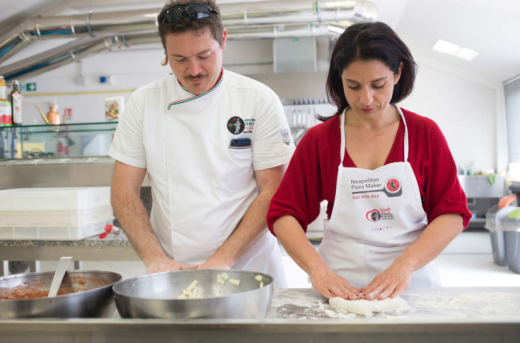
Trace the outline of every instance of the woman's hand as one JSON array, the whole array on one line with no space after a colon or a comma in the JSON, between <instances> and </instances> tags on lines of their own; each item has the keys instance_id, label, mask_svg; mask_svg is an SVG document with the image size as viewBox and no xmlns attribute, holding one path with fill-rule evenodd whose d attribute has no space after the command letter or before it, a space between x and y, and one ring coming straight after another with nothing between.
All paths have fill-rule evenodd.
<instances>
[{"instance_id":1,"label":"woman's hand","mask_svg":"<svg viewBox=\"0 0 520 343\"><path fill-rule=\"evenodd\" d=\"M388 297L393 298L398 297L409 287L413 271L413 267L410 264L397 258L394 262L388 269L377 275L369 285L361 289L364 296L368 300L372 300L376 299L381 300L388 298Z\"/></svg>"},{"instance_id":2,"label":"woman's hand","mask_svg":"<svg viewBox=\"0 0 520 343\"><path fill-rule=\"evenodd\" d=\"M346 279L338 275L328 268L319 268L319 269L312 271L310 275L313 287L320 293L327 298L341 297L341 298L353 300L357 299L358 295L361 293L359 289L355 288L348 283Z\"/></svg>"}]
</instances>

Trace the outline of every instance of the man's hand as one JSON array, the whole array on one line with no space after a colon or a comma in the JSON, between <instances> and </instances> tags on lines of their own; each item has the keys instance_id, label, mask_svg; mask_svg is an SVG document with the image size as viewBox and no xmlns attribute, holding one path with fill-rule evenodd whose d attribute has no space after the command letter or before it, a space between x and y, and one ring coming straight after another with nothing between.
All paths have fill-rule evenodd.
<instances>
[{"instance_id":1,"label":"man's hand","mask_svg":"<svg viewBox=\"0 0 520 343\"><path fill-rule=\"evenodd\" d=\"M199 265L197 269L230 269L230 266L229 266L224 262L216 258L212 257L205 262L200 265Z\"/></svg>"},{"instance_id":2,"label":"man's hand","mask_svg":"<svg viewBox=\"0 0 520 343\"><path fill-rule=\"evenodd\" d=\"M147 265L146 273L149 274L171 271L184 270L197 269L198 266L191 266L183 265L171 259L165 258L166 259L161 259L153 262Z\"/></svg>"},{"instance_id":3,"label":"man's hand","mask_svg":"<svg viewBox=\"0 0 520 343\"><path fill-rule=\"evenodd\" d=\"M375 300L373 299L383 300L389 297L392 298L398 297L409 287L413 272L413 267L405 261L399 258L397 258L391 266L380 274L378 274L370 284L362 289L362 291L367 300Z\"/></svg>"},{"instance_id":4,"label":"man's hand","mask_svg":"<svg viewBox=\"0 0 520 343\"><path fill-rule=\"evenodd\" d=\"M318 268L311 272L310 276L313 287L320 293L327 298L341 297L342 298L352 300L357 300L360 290L350 285L346 279L335 273L328 268Z\"/></svg>"}]
</instances>

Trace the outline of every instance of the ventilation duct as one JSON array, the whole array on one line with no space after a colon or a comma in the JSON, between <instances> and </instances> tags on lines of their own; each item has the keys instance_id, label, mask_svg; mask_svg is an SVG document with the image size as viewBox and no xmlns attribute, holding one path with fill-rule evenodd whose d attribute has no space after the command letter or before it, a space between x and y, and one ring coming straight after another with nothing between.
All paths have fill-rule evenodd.
<instances>
[{"instance_id":1,"label":"ventilation duct","mask_svg":"<svg viewBox=\"0 0 520 343\"><path fill-rule=\"evenodd\" d=\"M15 79L22 81L95 54L114 49L129 48L136 46L150 44L160 44L160 38L155 31L154 33L149 33L95 38L91 39L87 38L81 39L25 59L4 67L0 67L0 75L3 75L7 81ZM325 25L309 25L293 24L295 25L261 26L256 26L245 28L232 28L228 30L228 40L244 40L286 38L324 37L336 37L339 35L337 26Z\"/></svg>"},{"instance_id":2,"label":"ventilation duct","mask_svg":"<svg viewBox=\"0 0 520 343\"><path fill-rule=\"evenodd\" d=\"M149 17L150 14L137 11L90 13L86 15L63 16L29 19L9 33L0 38L0 64L4 61L26 47L34 41L39 40L62 38L87 37L95 37L104 36L111 34L148 31L152 32L157 30L156 18Z\"/></svg>"},{"instance_id":3,"label":"ventilation duct","mask_svg":"<svg viewBox=\"0 0 520 343\"><path fill-rule=\"evenodd\" d=\"M149 32L157 32L157 16L161 9L90 13L83 15L61 16L29 19L24 22L0 38L0 64L36 40L60 38L89 37L94 38L107 35ZM376 20L377 10L376 6L372 1L364 0L336 1L291 1L263 2L255 2L239 4L224 4L220 6L224 25L227 28L262 25L319 23L334 22L348 20L356 22L361 21L372 21Z\"/></svg>"},{"instance_id":4,"label":"ventilation duct","mask_svg":"<svg viewBox=\"0 0 520 343\"><path fill-rule=\"evenodd\" d=\"M7 81L14 79L22 81L28 78L33 77L92 55L112 48L119 39L116 37L105 37L107 38L85 39L77 40L59 47L28 58L5 67L0 67L0 75L3 75Z\"/></svg>"}]
</instances>

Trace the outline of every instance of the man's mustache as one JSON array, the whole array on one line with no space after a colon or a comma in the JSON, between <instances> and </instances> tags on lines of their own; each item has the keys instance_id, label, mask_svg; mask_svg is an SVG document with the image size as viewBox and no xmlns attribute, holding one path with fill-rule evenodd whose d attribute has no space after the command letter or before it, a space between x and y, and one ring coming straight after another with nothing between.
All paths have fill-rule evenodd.
<instances>
[{"instance_id":1,"label":"man's mustache","mask_svg":"<svg viewBox=\"0 0 520 343\"><path fill-rule=\"evenodd\" d=\"M199 74L195 76L189 76L185 78L189 80L201 78L205 76L206 75L200 74Z\"/></svg>"}]
</instances>

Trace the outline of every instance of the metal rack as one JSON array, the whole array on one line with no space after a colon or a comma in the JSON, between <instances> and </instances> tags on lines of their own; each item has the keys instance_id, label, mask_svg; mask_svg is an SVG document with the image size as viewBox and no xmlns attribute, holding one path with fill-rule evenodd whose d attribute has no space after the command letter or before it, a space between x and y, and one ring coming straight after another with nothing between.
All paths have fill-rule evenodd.
<instances>
[{"instance_id":1,"label":"metal rack","mask_svg":"<svg viewBox=\"0 0 520 343\"><path fill-rule=\"evenodd\" d=\"M331 115L335 112L336 108L320 99L294 99L291 105L285 105L284 109L295 145L299 143L307 131L312 127L320 123L320 122L317 118L318 115L325 116Z\"/></svg>"}]
</instances>

